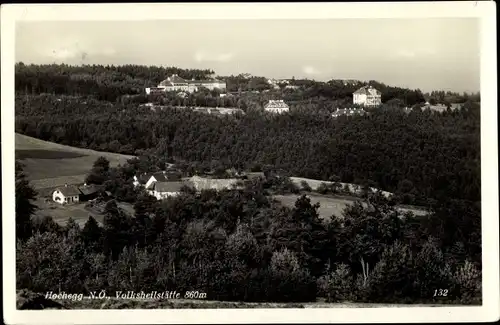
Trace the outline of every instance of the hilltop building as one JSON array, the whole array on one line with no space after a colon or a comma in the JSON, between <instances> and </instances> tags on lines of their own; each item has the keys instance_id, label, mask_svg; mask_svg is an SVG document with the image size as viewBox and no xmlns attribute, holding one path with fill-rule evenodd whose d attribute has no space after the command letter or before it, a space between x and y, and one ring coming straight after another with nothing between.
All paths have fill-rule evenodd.
<instances>
[{"instance_id":1,"label":"hilltop building","mask_svg":"<svg viewBox=\"0 0 500 325\"><path fill-rule=\"evenodd\" d=\"M219 89L224 90L226 89L226 85L225 81L215 79L211 80L187 80L180 77L176 74L174 74L161 82L157 87L146 88L146 94L149 94L157 92L177 91L181 91L191 93L196 91L200 88L206 88L210 90Z\"/></svg>"},{"instance_id":2,"label":"hilltop building","mask_svg":"<svg viewBox=\"0 0 500 325\"><path fill-rule=\"evenodd\" d=\"M282 100L269 100L269 102L264 106L264 110L268 112L276 113L280 113L289 112L289 106Z\"/></svg>"},{"instance_id":3,"label":"hilltop building","mask_svg":"<svg viewBox=\"0 0 500 325\"><path fill-rule=\"evenodd\" d=\"M357 90L353 94L353 104L358 105L370 107L382 105L381 96L381 92L371 86L364 86Z\"/></svg>"}]
</instances>

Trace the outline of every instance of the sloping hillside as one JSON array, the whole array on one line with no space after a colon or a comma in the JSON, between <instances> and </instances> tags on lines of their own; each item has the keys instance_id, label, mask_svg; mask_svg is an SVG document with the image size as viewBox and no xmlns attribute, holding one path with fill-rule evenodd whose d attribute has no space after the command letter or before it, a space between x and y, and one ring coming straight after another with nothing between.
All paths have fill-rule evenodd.
<instances>
[{"instance_id":1,"label":"sloping hillside","mask_svg":"<svg viewBox=\"0 0 500 325\"><path fill-rule=\"evenodd\" d=\"M133 156L124 155L106 152L101 152L88 149L83 149L49 142L15 133L15 145L16 157L24 166L24 170L28 178L36 189L48 188L68 184L75 184L83 182L85 177L98 157L102 156L109 160L111 166L116 166L124 163Z\"/></svg>"}]
</instances>

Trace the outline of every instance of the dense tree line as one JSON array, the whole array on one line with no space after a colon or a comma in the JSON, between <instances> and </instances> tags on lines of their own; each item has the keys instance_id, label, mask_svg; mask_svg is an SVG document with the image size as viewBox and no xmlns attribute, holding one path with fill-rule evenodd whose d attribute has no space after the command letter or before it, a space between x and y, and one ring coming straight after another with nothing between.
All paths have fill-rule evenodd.
<instances>
[{"instance_id":1,"label":"dense tree line","mask_svg":"<svg viewBox=\"0 0 500 325\"><path fill-rule=\"evenodd\" d=\"M378 193L369 194L365 206L359 202L347 208L342 215L323 220L319 218L316 205L312 205L307 196L301 196L292 208L284 208L265 195L264 181L255 180L240 191L221 191L185 192L177 197L158 201L144 193L139 193L135 200L135 216L131 217L121 211L113 199L107 202L102 226L92 216L82 229L71 219L63 228L49 218L30 220L32 233L25 237L19 236L16 256L18 289L28 289L36 292L59 291L78 293L105 290L111 295L116 291L150 291L174 288L179 292L194 290L207 293L207 298L213 300L295 302L315 301L318 296L331 301L387 302L446 302L479 303L481 271L480 222L477 206L459 204L451 200L435 205L431 215L417 219L410 214L402 216L395 209L393 204ZM109 172L101 159L90 174ZM447 298L434 297L434 291L440 288L447 288ZM24 192L16 189L16 194L25 197ZM25 219L18 218L16 223L24 223ZM136 168L128 164L120 168Z\"/></svg>"},{"instance_id":2,"label":"dense tree line","mask_svg":"<svg viewBox=\"0 0 500 325\"><path fill-rule=\"evenodd\" d=\"M174 67L165 67L130 65L118 66L89 65L73 66L64 64L38 65L18 63L15 68L15 88L17 93L34 95L43 93L73 95L78 96L93 96L98 99L113 102L136 95L136 101L144 101L144 88L158 85L163 80L173 74L177 74L184 79L204 79L215 76L214 71L210 70L190 69L182 69ZM318 82L313 80L292 78L289 82L293 86L299 86L298 90L291 90L281 87L278 91L274 91L273 96L282 98L289 101L326 99L331 101L346 100L352 101L352 93L360 87L370 84L382 92L382 98L383 102L396 98L404 101L405 105L413 105L425 101L421 91L388 86L375 81L350 83L334 80L327 82ZM226 81L227 91L235 93L258 91L259 93L271 91L273 87L268 82L268 78L241 74L236 76L223 76L217 77ZM215 104L208 100L197 100L196 105L214 106Z\"/></svg>"},{"instance_id":3,"label":"dense tree line","mask_svg":"<svg viewBox=\"0 0 500 325\"><path fill-rule=\"evenodd\" d=\"M63 64L40 65L17 63L15 69L15 88L17 93L38 94L42 93L87 96L91 95L100 100L104 100L113 102L125 95L144 94L144 88L158 85L161 81L174 74L186 79L204 79L213 74L213 70L181 69L174 67L165 67L130 65L118 66L89 65L75 66Z\"/></svg>"},{"instance_id":4,"label":"dense tree line","mask_svg":"<svg viewBox=\"0 0 500 325\"><path fill-rule=\"evenodd\" d=\"M379 188L405 196L405 203L427 204L427 198L439 199L446 197L475 201L480 201L480 122L479 109L473 103L460 110L438 113L416 110L408 114L395 110L381 110L365 116L333 118L297 112L280 116L268 116L250 112L242 117L216 117L182 109L167 109L157 112L141 109L132 104L112 104L91 99L41 95L37 96L18 96L16 103L16 131L33 137L79 147L130 154L159 156L166 160L217 165L222 168L258 169L265 165L271 165L284 170L290 175L325 180L338 176L341 182L362 184L371 183Z\"/></svg>"}]
</instances>

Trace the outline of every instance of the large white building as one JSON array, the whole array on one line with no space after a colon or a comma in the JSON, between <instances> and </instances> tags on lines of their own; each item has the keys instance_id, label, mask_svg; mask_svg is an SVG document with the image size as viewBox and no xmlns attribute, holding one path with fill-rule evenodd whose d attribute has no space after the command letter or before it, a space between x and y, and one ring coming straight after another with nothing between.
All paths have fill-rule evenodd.
<instances>
[{"instance_id":1,"label":"large white building","mask_svg":"<svg viewBox=\"0 0 500 325\"><path fill-rule=\"evenodd\" d=\"M146 94L150 94L154 92L163 91L161 92L172 91L180 91L187 92L191 93L196 91L200 88L206 88L210 90L219 89L224 90L226 89L226 85L225 81L217 80L216 79L210 80L187 80L180 77L176 74L175 74L161 82L157 87L146 88Z\"/></svg>"},{"instance_id":2,"label":"large white building","mask_svg":"<svg viewBox=\"0 0 500 325\"><path fill-rule=\"evenodd\" d=\"M353 104L357 105L366 106L378 106L382 104L381 97L381 92L371 86L365 86L353 92Z\"/></svg>"},{"instance_id":3,"label":"large white building","mask_svg":"<svg viewBox=\"0 0 500 325\"><path fill-rule=\"evenodd\" d=\"M269 100L269 102L264 106L264 110L268 112L276 113L280 113L289 112L289 106L282 100Z\"/></svg>"}]
</instances>

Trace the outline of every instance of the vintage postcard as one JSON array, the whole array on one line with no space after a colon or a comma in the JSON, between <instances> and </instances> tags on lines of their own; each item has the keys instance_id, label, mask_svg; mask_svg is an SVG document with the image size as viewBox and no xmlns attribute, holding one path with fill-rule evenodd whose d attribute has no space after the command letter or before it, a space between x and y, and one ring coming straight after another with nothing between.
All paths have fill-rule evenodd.
<instances>
[{"instance_id":1,"label":"vintage postcard","mask_svg":"<svg viewBox=\"0 0 500 325\"><path fill-rule=\"evenodd\" d=\"M1 11L3 253L5 322L9 324L302 323L423 322L498 321L499 317L497 90L495 2L460 1L415 3L226 3L3 5Z\"/></svg>"}]
</instances>

